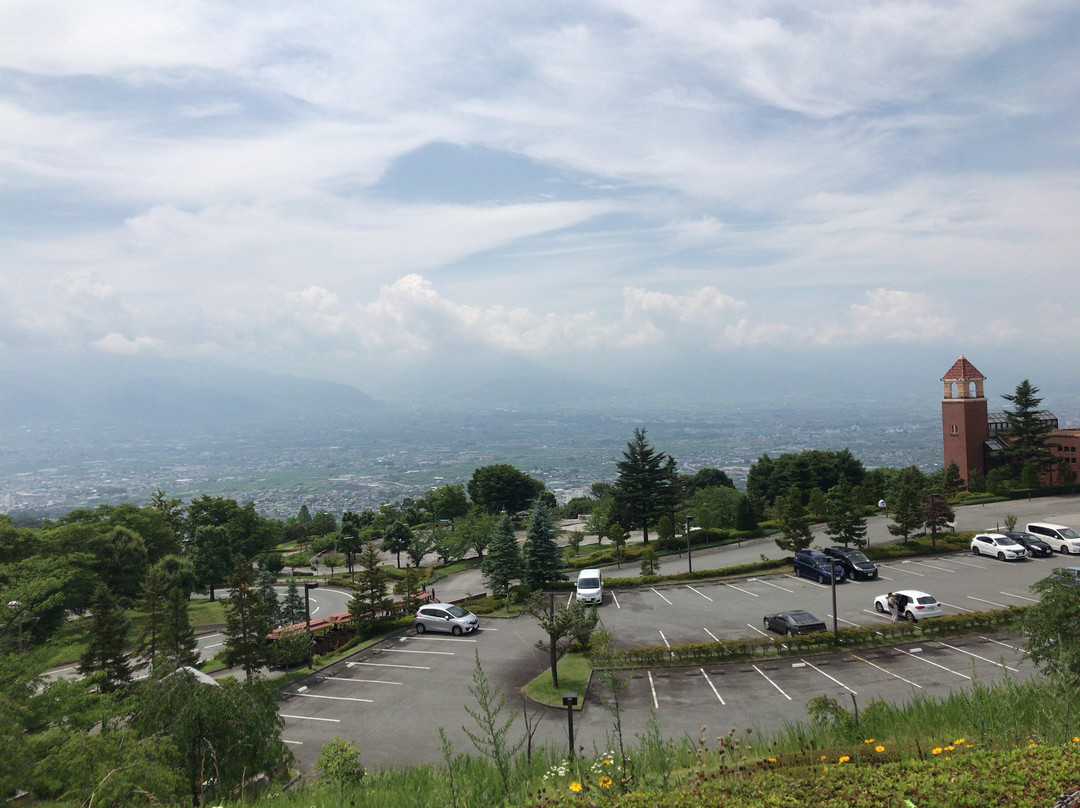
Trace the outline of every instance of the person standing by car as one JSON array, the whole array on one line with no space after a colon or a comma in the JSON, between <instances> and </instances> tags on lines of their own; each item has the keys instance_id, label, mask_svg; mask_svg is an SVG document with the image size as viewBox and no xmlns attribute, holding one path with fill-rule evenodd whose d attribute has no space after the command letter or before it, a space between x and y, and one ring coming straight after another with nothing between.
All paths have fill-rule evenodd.
<instances>
[{"instance_id":1,"label":"person standing by car","mask_svg":"<svg viewBox=\"0 0 1080 808\"><path fill-rule=\"evenodd\" d=\"M892 592L888 592L887 601L889 607L892 624L898 622L898 601L897 596Z\"/></svg>"}]
</instances>

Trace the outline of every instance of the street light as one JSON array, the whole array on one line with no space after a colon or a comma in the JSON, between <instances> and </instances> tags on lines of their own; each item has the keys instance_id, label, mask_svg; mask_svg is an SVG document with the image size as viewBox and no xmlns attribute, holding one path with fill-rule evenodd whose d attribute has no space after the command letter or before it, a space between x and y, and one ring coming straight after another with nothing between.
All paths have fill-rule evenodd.
<instances>
[{"instance_id":1,"label":"street light","mask_svg":"<svg viewBox=\"0 0 1080 808\"><path fill-rule=\"evenodd\" d=\"M569 755L572 760L574 757L574 739L573 710L578 702L578 694L571 692L564 692L562 698L563 705L567 707L569 740Z\"/></svg>"},{"instance_id":2,"label":"street light","mask_svg":"<svg viewBox=\"0 0 1080 808\"><path fill-rule=\"evenodd\" d=\"M318 581L311 581L304 584L305 592L305 613L306 631L308 639L308 664L309 670L313 669L313 652L312 654L313 639L310 624L310 617L309 594L310 590L318 587Z\"/></svg>"},{"instance_id":3,"label":"street light","mask_svg":"<svg viewBox=\"0 0 1080 808\"><path fill-rule=\"evenodd\" d=\"M690 524L692 520L692 516L688 515L685 518L685 530L687 547L688 571L692 573L691 543L690 532Z\"/></svg>"}]
</instances>

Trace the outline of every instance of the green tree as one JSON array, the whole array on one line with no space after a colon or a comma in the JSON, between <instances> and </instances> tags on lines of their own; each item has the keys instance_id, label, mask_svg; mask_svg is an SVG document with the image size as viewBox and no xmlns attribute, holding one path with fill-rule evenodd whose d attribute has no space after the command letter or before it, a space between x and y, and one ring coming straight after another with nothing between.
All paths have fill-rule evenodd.
<instances>
[{"instance_id":1,"label":"green tree","mask_svg":"<svg viewBox=\"0 0 1080 808\"><path fill-rule=\"evenodd\" d=\"M548 648L553 687L559 688L557 664L559 656L559 643L565 639L581 635L587 636L597 625L598 617L595 607L587 607L584 603L577 601L567 604L562 599L556 600L554 593L537 593L525 604L524 611L537 619L540 628L548 636Z\"/></svg>"},{"instance_id":2,"label":"green tree","mask_svg":"<svg viewBox=\"0 0 1080 808\"><path fill-rule=\"evenodd\" d=\"M420 567L425 557L431 552L435 545L435 539L432 531L424 530L412 531L410 539L406 548L406 555L414 567Z\"/></svg>"},{"instance_id":3,"label":"green tree","mask_svg":"<svg viewBox=\"0 0 1080 808\"><path fill-rule=\"evenodd\" d=\"M358 786L366 775L366 771L360 760L360 749L348 739L334 738L323 746L315 766L322 779L342 788L348 788Z\"/></svg>"},{"instance_id":4,"label":"green tree","mask_svg":"<svg viewBox=\"0 0 1080 808\"><path fill-rule=\"evenodd\" d=\"M514 758L525 742L525 737L512 741L509 737L516 715L512 713L504 719L502 714L505 707L505 698L499 685L493 686L482 669L478 650L476 650L473 683L468 689L478 704L476 711L466 706L466 710L477 726L475 732L465 726L461 727L478 751L492 762L499 773L503 789L503 802L508 803L513 790L512 769Z\"/></svg>"},{"instance_id":5,"label":"green tree","mask_svg":"<svg viewBox=\"0 0 1080 808\"><path fill-rule=\"evenodd\" d=\"M338 541L338 548L345 556L346 562L351 578L353 578L355 560L363 545L363 534L364 526L360 515L350 511L344 511L341 520L341 529Z\"/></svg>"},{"instance_id":6,"label":"green tree","mask_svg":"<svg viewBox=\"0 0 1080 808\"><path fill-rule=\"evenodd\" d=\"M617 565L621 570L621 562L625 556L625 550L627 538L627 532L618 522L611 522L607 529L608 536L615 548Z\"/></svg>"},{"instance_id":7,"label":"green tree","mask_svg":"<svg viewBox=\"0 0 1080 808\"><path fill-rule=\"evenodd\" d=\"M1043 399L1038 397L1039 389L1025 379L1016 388L1013 394L1006 394L1001 397L1013 404L1013 408L1005 411L1006 421L1005 435L1007 442L1003 453L1010 470L1011 476L1018 477L1024 465L1031 462L1041 476L1053 466L1054 457L1050 448L1046 445L1047 439L1054 430L1054 423L1039 408Z\"/></svg>"},{"instance_id":8,"label":"green tree","mask_svg":"<svg viewBox=\"0 0 1080 808\"><path fill-rule=\"evenodd\" d=\"M658 539L662 547L670 547L673 545L675 536L675 527L671 517L667 514L663 514L659 519L656 526Z\"/></svg>"},{"instance_id":9,"label":"green tree","mask_svg":"<svg viewBox=\"0 0 1080 808\"><path fill-rule=\"evenodd\" d=\"M432 514L437 519L452 522L468 514L468 502L464 485L459 484L455 485L447 484L430 492Z\"/></svg>"},{"instance_id":10,"label":"green tree","mask_svg":"<svg viewBox=\"0 0 1080 808\"><path fill-rule=\"evenodd\" d=\"M360 569L356 581L356 592L349 604L350 622L359 630L376 631L383 615L389 607L388 594L388 583L386 573L381 569L378 546L372 541L366 542L360 556Z\"/></svg>"},{"instance_id":11,"label":"green tree","mask_svg":"<svg viewBox=\"0 0 1080 808\"><path fill-rule=\"evenodd\" d=\"M649 526L655 523L663 513L670 511L669 493L672 484L671 471L667 455L654 449L648 442L645 428L635 428L633 439L628 442L623 454L623 459L617 462L618 476L614 491L614 506L620 522L625 527L642 529L643 543L649 544Z\"/></svg>"},{"instance_id":12,"label":"green tree","mask_svg":"<svg viewBox=\"0 0 1080 808\"><path fill-rule=\"evenodd\" d=\"M322 559L322 563L330 569L330 579L333 580L334 570L341 568L346 564L345 556L336 552L332 552L325 555Z\"/></svg>"},{"instance_id":13,"label":"green tree","mask_svg":"<svg viewBox=\"0 0 1080 808\"><path fill-rule=\"evenodd\" d=\"M788 495L777 501L779 512L779 519L780 535L774 540L781 550L792 552L809 547L813 539L809 526L805 507L803 506L801 495L797 488L792 488Z\"/></svg>"},{"instance_id":14,"label":"green tree","mask_svg":"<svg viewBox=\"0 0 1080 808\"><path fill-rule=\"evenodd\" d=\"M640 565L640 574L643 578L657 575L660 567L658 555L654 547L647 547L642 554Z\"/></svg>"},{"instance_id":15,"label":"green tree","mask_svg":"<svg viewBox=\"0 0 1080 808\"><path fill-rule=\"evenodd\" d=\"M754 532L758 530L758 523L754 507L749 496L742 496L738 502L735 528L744 532Z\"/></svg>"},{"instance_id":16,"label":"green tree","mask_svg":"<svg viewBox=\"0 0 1080 808\"><path fill-rule=\"evenodd\" d=\"M166 619L166 609L168 601L168 594L163 577L155 564L144 580L142 598L137 606L144 617L136 645L135 655L142 660L152 664L158 654L160 637Z\"/></svg>"},{"instance_id":17,"label":"green tree","mask_svg":"<svg viewBox=\"0 0 1080 808\"><path fill-rule=\"evenodd\" d=\"M841 451L823 450L809 450L799 453L785 453L774 460L766 454L752 464L747 477L747 494L759 499L767 505L773 504L778 496L786 496L791 487L797 487L801 491L809 491L816 487L827 492L844 476L853 487L860 485L866 473L864 466L846 449Z\"/></svg>"},{"instance_id":18,"label":"green tree","mask_svg":"<svg viewBox=\"0 0 1080 808\"><path fill-rule=\"evenodd\" d=\"M235 554L227 529L220 526L204 526L200 525L195 530L192 546L192 562L198 586L208 589L210 602L215 601L215 589L221 585L235 563Z\"/></svg>"},{"instance_id":19,"label":"green tree","mask_svg":"<svg viewBox=\"0 0 1080 808\"><path fill-rule=\"evenodd\" d=\"M895 491L890 500L890 508L893 522L888 525L889 534L902 537L905 544L912 534L923 525L925 519L921 495L922 474L916 467L908 467L902 471Z\"/></svg>"},{"instance_id":20,"label":"green tree","mask_svg":"<svg viewBox=\"0 0 1080 808\"><path fill-rule=\"evenodd\" d=\"M488 552L481 564L481 570L494 597L505 600L513 581L522 578L523 564L510 515L504 513L498 520L488 543Z\"/></svg>"},{"instance_id":21,"label":"green tree","mask_svg":"<svg viewBox=\"0 0 1080 808\"><path fill-rule=\"evenodd\" d=\"M961 476L958 466L954 460L946 467L942 484L942 491L946 498L951 499L964 489L965 482Z\"/></svg>"},{"instance_id":22,"label":"green tree","mask_svg":"<svg viewBox=\"0 0 1080 808\"><path fill-rule=\"evenodd\" d=\"M228 582L230 597L224 605L226 624L224 632L225 661L228 666L240 665L244 671L246 680L253 678L263 666L269 663L271 657L267 636L275 626L271 616L271 606L264 600L255 584L255 575L249 563L239 559Z\"/></svg>"},{"instance_id":23,"label":"green tree","mask_svg":"<svg viewBox=\"0 0 1080 808\"><path fill-rule=\"evenodd\" d=\"M118 606L109 588L102 583L95 588L91 613L89 643L80 660L78 667L79 674L92 678L101 693L112 693L130 684L134 678L125 646L128 621Z\"/></svg>"},{"instance_id":24,"label":"green tree","mask_svg":"<svg viewBox=\"0 0 1080 808\"><path fill-rule=\"evenodd\" d=\"M1027 609L1021 620L1021 631L1025 638L1025 656L1050 675L1058 677L1067 684L1067 693L1075 693L1080 684L1080 623L1077 619L1077 606L1080 593L1077 577L1069 571L1060 569L1030 587L1038 595L1039 601Z\"/></svg>"},{"instance_id":25,"label":"green tree","mask_svg":"<svg viewBox=\"0 0 1080 808\"><path fill-rule=\"evenodd\" d=\"M859 507L855 500L852 489L846 478L842 477L835 487L829 490L827 497L827 506L828 514L825 532L835 540L842 542L845 547L851 544L859 548L866 544L867 527L865 518L861 515Z\"/></svg>"},{"instance_id":26,"label":"green tree","mask_svg":"<svg viewBox=\"0 0 1080 808\"><path fill-rule=\"evenodd\" d=\"M475 550L478 559L482 560L498 518L478 507L470 509L464 519L456 522L454 532L462 535L461 542L466 551L470 548Z\"/></svg>"},{"instance_id":27,"label":"green tree","mask_svg":"<svg viewBox=\"0 0 1080 808\"><path fill-rule=\"evenodd\" d=\"M99 536L92 542L92 550L96 557L94 568L99 577L120 601L130 606L139 595L142 582L149 566L148 555L143 539L131 529L124 527L115 527L107 533Z\"/></svg>"},{"instance_id":28,"label":"green tree","mask_svg":"<svg viewBox=\"0 0 1080 808\"><path fill-rule=\"evenodd\" d=\"M198 649L198 641L190 618L188 600L179 589L174 588L169 592L166 603L165 616L160 636L159 649L155 662L155 669L174 670L184 666L197 667L200 663L200 655Z\"/></svg>"},{"instance_id":29,"label":"green tree","mask_svg":"<svg viewBox=\"0 0 1080 808\"><path fill-rule=\"evenodd\" d=\"M541 587L550 582L565 580L567 576L562 572L564 565L556 540L560 532L555 524L552 511L546 503L538 498L531 511L527 530L524 557L524 581L534 588Z\"/></svg>"},{"instance_id":30,"label":"green tree","mask_svg":"<svg viewBox=\"0 0 1080 808\"><path fill-rule=\"evenodd\" d=\"M401 552L407 552L413 537L413 532L403 520L395 520L387 527L381 547L382 551L394 553L396 557L396 565L400 570L401 564Z\"/></svg>"},{"instance_id":31,"label":"green tree","mask_svg":"<svg viewBox=\"0 0 1080 808\"><path fill-rule=\"evenodd\" d=\"M719 487L736 488L734 483L725 471L713 467L705 467L692 474L680 475L681 487L685 496L692 497L697 491L710 488Z\"/></svg>"},{"instance_id":32,"label":"green tree","mask_svg":"<svg viewBox=\"0 0 1080 808\"><path fill-rule=\"evenodd\" d=\"M510 465L504 464L497 464L477 468L468 482L467 489L469 496L475 504L492 514L507 513L511 515L528 508L544 489L543 483Z\"/></svg>"},{"instance_id":33,"label":"green tree","mask_svg":"<svg viewBox=\"0 0 1080 808\"><path fill-rule=\"evenodd\" d=\"M282 603L281 610L282 625L293 625L305 620L306 614L304 599L300 594L296 578L290 577Z\"/></svg>"}]
</instances>

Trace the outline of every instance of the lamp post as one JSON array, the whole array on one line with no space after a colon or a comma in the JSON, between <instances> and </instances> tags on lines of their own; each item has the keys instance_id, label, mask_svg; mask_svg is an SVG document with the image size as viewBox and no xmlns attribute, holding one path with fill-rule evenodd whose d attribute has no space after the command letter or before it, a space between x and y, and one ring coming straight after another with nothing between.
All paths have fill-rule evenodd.
<instances>
[{"instance_id":1,"label":"lamp post","mask_svg":"<svg viewBox=\"0 0 1080 808\"><path fill-rule=\"evenodd\" d=\"M688 571L692 573L691 541L690 534L690 524L692 520L692 516L688 515L685 518L685 528L687 551L688 567Z\"/></svg>"},{"instance_id":2,"label":"lamp post","mask_svg":"<svg viewBox=\"0 0 1080 808\"><path fill-rule=\"evenodd\" d=\"M308 639L308 654L307 652L309 670L313 669L313 652L312 654L313 639L310 624L310 617L309 594L310 590L318 587L318 581L313 581L304 583L305 593L305 615L306 631Z\"/></svg>"},{"instance_id":3,"label":"lamp post","mask_svg":"<svg viewBox=\"0 0 1080 808\"><path fill-rule=\"evenodd\" d=\"M562 698L562 703L567 707L569 742L569 756L572 760L575 755L573 718L573 710L578 702L578 694L571 692L564 692Z\"/></svg>"}]
</instances>

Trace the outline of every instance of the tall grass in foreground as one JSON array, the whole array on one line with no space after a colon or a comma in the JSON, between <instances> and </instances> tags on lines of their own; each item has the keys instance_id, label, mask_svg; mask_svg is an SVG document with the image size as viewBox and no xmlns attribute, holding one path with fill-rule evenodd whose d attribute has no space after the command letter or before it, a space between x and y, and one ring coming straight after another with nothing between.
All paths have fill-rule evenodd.
<instances>
[{"instance_id":1,"label":"tall grass in foreground","mask_svg":"<svg viewBox=\"0 0 1080 808\"><path fill-rule=\"evenodd\" d=\"M878 746L883 747L882 759L926 759L938 754L941 748L963 738L965 747L989 752L1073 741L1080 732L1075 696L1050 680L1038 679L1026 682L1004 681L989 686L977 682L969 689L940 699L916 695L900 707L876 701L860 706L857 722L854 708L823 696L810 700L808 721L789 725L771 736L756 728L702 727L698 736L671 740L661 738L655 718L645 732L627 740L625 760L612 750L618 747L613 737L607 750L595 750L576 760L566 760L565 750L534 749L531 761L517 755L512 768L513 792L505 798L502 778L496 767L483 757L447 750L445 763L371 771L360 786L344 789L317 779L283 795L259 801L268 808L325 808L354 805L369 808L436 808L482 808L543 803L553 794L571 795L582 789L597 798L614 797L621 791L662 793L688 782L730 774L745 776L763 767L775 774L784 765L804 767L822 760L871 755Z\"/></svg>"}]
</instances>

